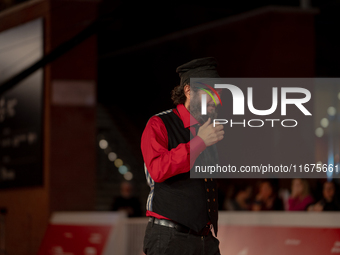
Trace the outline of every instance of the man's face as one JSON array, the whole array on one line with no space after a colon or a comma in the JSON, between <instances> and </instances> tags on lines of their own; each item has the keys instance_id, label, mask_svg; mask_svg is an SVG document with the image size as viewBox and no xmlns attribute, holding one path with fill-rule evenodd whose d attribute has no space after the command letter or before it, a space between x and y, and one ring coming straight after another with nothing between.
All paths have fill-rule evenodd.
<instances>
[{"instance_id":1,"label":"man's face","mask_svg":"<svg viewBox=\"0 0 340 255\"><path fill-rule=\"evenodd\" d=\"M205 91L199 89L195 92L193 88L191 91L190 108L190 112L196 120L202 123L206 122L210 117L212 121L214 119L218 116L217 115L215 103L211 96L206 93ZM207 115L201 115L201 106L202 94L207 94L206 96L207 100ZM218 98L216 97L218 96L213 93L215 92L210 91L207 89L214 97L217 105L220 103ZM220 95L221 91L222 90L218 90L217 91Z\"/></svg>"},{"instance_id":2,"label":"man's face","mask_svg":"<svg viewBox=\"0 0 340 255\"><path fill-rule=\"evenodd\" d=\"M273 191L272 187L271 186L268 182L264 182L260 185L260 189L259 192L262 196L262 198L267 199L272 195Z\"/></svg>"},{"instance_id":3,"label":"man's face","mask_svg":"<svg viewBox=\"0 0 340 255\"><path fill-rule=\"evenodd\" d=\"M332 201L335 193L335 188L333 183L331 182L326 182L323 187L323 195L325 199L329 202Z\"/></svg>"}]
</instances>

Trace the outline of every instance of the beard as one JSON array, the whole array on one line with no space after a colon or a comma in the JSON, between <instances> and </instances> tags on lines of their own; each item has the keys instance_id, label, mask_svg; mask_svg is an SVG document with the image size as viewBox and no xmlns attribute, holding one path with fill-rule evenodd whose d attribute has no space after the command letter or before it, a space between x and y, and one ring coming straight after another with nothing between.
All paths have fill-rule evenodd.
<instances>
[{"instance_id":1,"label":"beard","mask_svg":"<svg viewBox=\"0 0 340 255\"><path fill-rule=\"evenodd\" d=\"M189 110L191 114L200 124L204 124L210 117L211 121L217 117L217 112L214 108L212 112L207 111L207 114L205 115L201 115L201 99L198 92L194 92L190 103ZM208 104L207 107L211 105L211 106L215 106L215 104Z\"/></svg>"}]
</instances>

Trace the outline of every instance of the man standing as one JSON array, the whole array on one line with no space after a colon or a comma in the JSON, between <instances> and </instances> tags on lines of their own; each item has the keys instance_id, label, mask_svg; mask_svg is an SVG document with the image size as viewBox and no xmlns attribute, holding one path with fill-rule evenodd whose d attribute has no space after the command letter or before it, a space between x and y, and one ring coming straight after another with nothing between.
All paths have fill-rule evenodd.
<instances>
[{"instance_id":1,"label":"man standing","mask_svg":"<svg viewBox=\"0 0 340 255\"><path fill-rule=\"evenodd\" d=\"M216 181L212 179L190 179L190 170L195 162L204 162L204 156L209 148L213 148L217 142L223 139L224 132L222 125L213 126L211 122L216 116L215 105L210 97L207 101L207 115L200 116L201 104L201 95L206 92L190 85L190 78L219 78L216 68L216 62L214 58L195 59L177 68L181 80L179 85L172 92L172 99L177 108L175 108L158 114L150 118L142 135L141 148L145 164L145 173L150 190L146 207L149 220L145 233L143 250L146 255L177 254L200 254L215 255L219 254L219 242L210 231L213 227L215 236L217 235L218 206Z\"/></svg>"}]
</instances>

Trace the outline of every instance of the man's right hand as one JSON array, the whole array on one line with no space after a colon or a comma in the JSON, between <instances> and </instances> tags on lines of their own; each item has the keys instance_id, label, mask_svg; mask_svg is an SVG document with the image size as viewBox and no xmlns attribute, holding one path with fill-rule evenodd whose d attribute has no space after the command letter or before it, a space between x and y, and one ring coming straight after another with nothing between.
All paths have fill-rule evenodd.
<instances>
[{"instance_id":1,"label":"man's right hand","mask_svg":"<svg viewBox=\"0 0 340 255\"><path fill-rule=\"evenodd\" d=\"M224 135L223 126L218 124L214 128L212 123L210 117L207 122L206 122L199 128L197 136L198 136L203 140L207 147L212 145L223 139Z\"/></svg>"}]
</instances>

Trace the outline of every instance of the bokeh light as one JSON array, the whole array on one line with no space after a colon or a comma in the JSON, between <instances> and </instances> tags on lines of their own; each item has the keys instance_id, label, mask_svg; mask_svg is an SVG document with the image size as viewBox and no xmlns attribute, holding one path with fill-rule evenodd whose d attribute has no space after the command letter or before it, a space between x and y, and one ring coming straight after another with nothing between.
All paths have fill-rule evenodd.
<instances>
[{"instance_id":1,"label":"bokeh light","mask_svg":"<svg viewBox=\"0 0 340 255\"><path fill-rule=\"evenodd\" d=\"M124 165L121 165L118 169L119 173L122 174L126 174L128 172L128 168Z\"/></svg>"},{"instance_id":2,"label":"bokeh light","mask_svg":"<svg viewBox=\"0 0 340 255\"><path fill-rule=\"evenodd\" d=\"M336 114L336 110L335 107L332 106L327 109L327 113L331 116L334 116Z\"/></svg>"},{"instance_id":3,"label":"bokeh light","mask_svg":"<svg viewBox=\"0 0 340 255\"><path fill-rule=\"evenodd\" d=\"M113 162L114 161L117 159L117 154L113 152L110 152L108 155L109 160Z\"/></svg>"},{"instance_id":4,"label":"bokeh light","mask_svg":"<svg viewBox=\"0 0 340 255\"><path fill-rule=\"evenodd\" d=\"M329 122L327 118L322 118L324 119L321 119L320 123L323 128L327 128L329 124Z\"/></svg>"},{"instance_id":5,"label":"bokeh light","mask_svg":"<svg viewBox=\"0 0 340 255\"><path fill-rule=\"evenodd\" d=\"M315 130L315 135L318 137L322 137L324 133L324 130L320 127Z\"/></svg>"},{"instance_id":6,"label":"bokeh light","mask_svg":"<svg viewBox=\"0 0 340 255\"><path fill-rule=\"evenodd\" d=\"M114 162L114 165L118 168L123 165L123 161L121 159L117 158Z\"/></svg>"},{"instance_id":7,"label":"bokeh light","mask_svg":"<svg viewBox=\"0 0 340 255\"><path fill-rule=\"evenodd\" d=\"M132 180L133 178L133 174L131 172L127 172L124 174L124 178L128 181Z\"/></svg>"},{"instance_id":8,"label":"bokeh light","mask_svg":"<svg viewBox=\"0 0 340 255\"><path fill-rule=\"evenodd\" d=\"M108 146L108 142L104 139L102 139L99 141L99 145L101 149L106 149Z\"/></svg>"}]
</instances>

